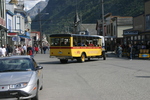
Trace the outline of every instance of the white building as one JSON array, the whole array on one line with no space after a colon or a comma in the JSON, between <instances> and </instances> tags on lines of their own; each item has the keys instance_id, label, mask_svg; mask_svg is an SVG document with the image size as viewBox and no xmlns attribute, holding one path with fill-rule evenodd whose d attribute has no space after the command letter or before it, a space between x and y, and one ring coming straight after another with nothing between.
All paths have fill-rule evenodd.
<instances>
[{"instance_id":1,"label":"white building","mask_svg":"<svg viewBox=\"0 0 150 100\"><path fill-rule=\"evenodd\" d=\"M8 32L7 34L8 38L7 43L12 43L11 45L27 44L30 38L30 33L29 33L31 30L31 21L29 17L28 15L27 17L27 14L24 9L24 0L11 0L7 5L6 3L7 15L7 26Z\"/></svg>"}]
</instances>

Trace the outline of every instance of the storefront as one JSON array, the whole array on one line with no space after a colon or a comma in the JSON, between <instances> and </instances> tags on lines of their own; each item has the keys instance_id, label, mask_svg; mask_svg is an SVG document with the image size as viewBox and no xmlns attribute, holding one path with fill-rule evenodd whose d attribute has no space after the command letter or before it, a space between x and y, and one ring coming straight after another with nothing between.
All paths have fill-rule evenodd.
<instances>
[{"instance_id":1,"label":"storefront","mask_svg":"<svg viewBox=\"0 0 150 100\"><path fill-rule=\"evenodd\" d=\"M132 44L133 50L133 56L140 58L150 58L150 31L145 32L133 31L124 31L124 35L123 33L124 39L124 43L126 46L127 48L129 44ZM125 50L124 51L125 55L127 53L127 49Z\"/></svg>"}]
</instances>

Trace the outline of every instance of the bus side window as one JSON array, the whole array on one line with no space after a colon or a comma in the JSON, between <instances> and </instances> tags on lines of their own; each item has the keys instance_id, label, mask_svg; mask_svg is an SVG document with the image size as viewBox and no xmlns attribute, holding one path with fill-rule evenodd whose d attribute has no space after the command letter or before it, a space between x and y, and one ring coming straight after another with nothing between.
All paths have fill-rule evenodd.
<instances>
[{"instance_id":1,"label":"bus side window","mask_svg":"<svg viewBox=\"0 0 150 100\"><path fill-rule=\"evenodd\" d=\"M77 46L77 40L75 39L73 39L73 46Z\"/></svg>"}]
</instances>

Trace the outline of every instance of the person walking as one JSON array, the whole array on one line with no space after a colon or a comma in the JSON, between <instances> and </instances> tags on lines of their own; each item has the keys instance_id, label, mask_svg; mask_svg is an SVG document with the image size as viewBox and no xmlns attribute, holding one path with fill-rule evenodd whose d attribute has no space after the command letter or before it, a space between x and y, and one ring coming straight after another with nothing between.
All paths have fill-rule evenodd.
<instances>
[{"instance_id":1,"label":"person walking","mask_svg":"<svg viewBox=\"0 0 150 100\"><path fill-rule=\"evenodd\" d=\"M4 45L2 45L2 57L5 57L6 55L6 49Z\"/></svg>"},{"instance_id":2,"label":"person walking","mask_svg":"<svg viewBox=\"0 0 150 100\"><path fill-rule=\"evenodd\" d=\"M28 54L27 53L27 48L25 44L24 44L22 48L23 48L24 51L24 55Z\"/></svg>"},{"instance_id":3,"label":"person walking","mask_svg":"<svg viewBox=\"0 0 150 100\"><path fill-rule=\"evenodd\" d=\"M36 53L37 54L39 50L38 46L36 46L35 45L34 50Z\"/></svg>"},{"instance_id":4,"label":"person walking","mask_svg":"<svg viewBox=\"0 0 150 100\"><path fill-rule=\"evenodd\" d=\"M133 54L132 50L133 52L132 48L133 49L131 44L129 44L128 52L129 54L129 59L132 60L132 52Z\"/></svg>"},{"instance_id":5,"label":"person walking","mask_svg":"<svg viewBox=\"0 0 150 100\"><path fill-rule=\"evenodd\" d=\"M2 47L0 45L0 57L2 57Z\"/></svg>"},{"instance_id":6,"label":"person walking","mask_svg":"<svg viewBox=\"0 0 150 100\"><path fill-rule=\"evenodd\" d=\"M46 55L47 46L43 46L44 55L45 53Z\"/></svg>"},{"instance_id":7,"label":"person walking","mask_svg":"<svg viewBox=\"0 0 150 100\"><path fill-rule=\"evenodd\" d=\"M7 43L6 51L6 53L7 51L6 56L11 56L13 52L13 48L8 44Z\"/></svg>"},{"instance_id":8,"label":"person walking","mask_svg":"<svg viewBox=\"0 0 150 100\"><path fill-rule=\"evenodd\" d=\"M21 51L20 46L16 46L15 48L15 52L14 55L21 55Z\"/></svg>"},{"instance_id":9,"label":"person walking","mask_svg":"<svg viewBox=\"0 0 150 100\"><path fill-rule=\"evenodd\" d=\"M28 46L27 49L27 54L31 56L32 57L34 57L34 49L30 46Z\"/></svg>"},{"instance_id":10,"label":"person walking","mask_svg":"<svg viewBox=\"0 0 150 100\"><path fill-rule=\"evenodd\" d=\"M20 52L20 55L24 55L24 50L22 46L20 45L19 44L18 48Z\"/></svg>"},{"instance_id":11,"label":"person walking","mask_svg":"<svg viewBox=\"0 0 150 100\"><path fill-rule=\"evenodd\" d=\"M122 56L122 50L123 50L121 45L119 45L118 48L118 57L121 58Z\"/></svg>"}]
</instances>

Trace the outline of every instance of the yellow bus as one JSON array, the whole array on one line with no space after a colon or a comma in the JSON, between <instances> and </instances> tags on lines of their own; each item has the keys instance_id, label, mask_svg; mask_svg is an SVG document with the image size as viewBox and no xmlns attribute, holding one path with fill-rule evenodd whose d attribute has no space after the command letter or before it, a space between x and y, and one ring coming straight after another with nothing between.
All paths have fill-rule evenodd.
<instances>
[{"instance_id":1,"label":"yellow bus","mask_svg":"<svg viewBox=\"0 0 150 100\"><path fill-rule=\"evenodd\" d=\"M61 60L59 61L62 63L67 63L70 58L71 60L75 59L79 62L85 62L86 59L90 60L90 58L103 58L103 60L106 60L105 50L104 46L105 47L104 37L103 36L93 35L88 35L72 34L54 34L50 35L50 57L52 57L54 56Z\"/></svg>"}]
</instances>

